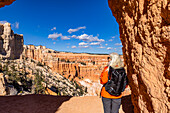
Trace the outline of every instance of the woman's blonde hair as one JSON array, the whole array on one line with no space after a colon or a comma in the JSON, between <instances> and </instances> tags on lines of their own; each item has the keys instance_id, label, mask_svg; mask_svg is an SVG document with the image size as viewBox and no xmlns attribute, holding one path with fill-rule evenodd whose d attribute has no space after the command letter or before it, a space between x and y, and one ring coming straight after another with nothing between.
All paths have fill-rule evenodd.
<instances>
[{"instance_id":1,"label":"woman's blonde hair","mask_svg":"<svg viewBox=\"0 0 170 113\"><path fill-rule=\"evenodd\" d=\"M109 64L109 66L110 66L115 69L117 69L125 66L124 65L124 64L121 58L120 59L120 55L116 53L111 53L109 54L111 59L111 60Z\"/></svg>"}]
</instances>

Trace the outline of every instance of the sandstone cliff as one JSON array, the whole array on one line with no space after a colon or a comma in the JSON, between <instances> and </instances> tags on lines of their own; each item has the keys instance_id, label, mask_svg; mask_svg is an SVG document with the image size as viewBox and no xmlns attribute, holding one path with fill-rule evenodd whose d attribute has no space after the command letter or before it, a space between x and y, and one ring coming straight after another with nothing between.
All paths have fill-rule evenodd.
<instances>
[{"instance_id":1,"label":"sandstone cliff","mask_svg":"<svg viewBox=\"0 0 170 113\"><path fill-rule=\"evenodd\" d=\"M14 33L11 29L11 25L8 23L4 23L6 24L0 24L0 58L15 59L21 58L20 57L20 56L23 50L23 35L14 34Z\"/></svg>"},{"instance_id":2,"label":"sandstone cliff","mask_svg":"<svg viewBox=\"0 0 170 113\"><path fill-rule=\"evenodd\" d=\"M6 6L4 5L9 5L13 3L15 0L1 0L0 3L0 8Z\"/></svg>"},{"instance_id":3,"label":"sandstone cliff","mask_svg":"<svg viewBox=\"0 0 170 113\"><path fill-rule=\"evenodd\" d=\"M132 91L132 99L135 109L134 109L136 113L148 113L152 112L159 113L168 113L170 110L170 63L170 5L170 0L108 0L110 9L111 8L113 15L116 19L119 24L120 36L123 46L124 61L127 66L128 77L130 82L130 86Z\"/></svg>"},{"instance_id":4,"label":"sandstone cliff","mask_svg":"<svg viewBox=\"0 0 170 113\"><path fill-rule=\"evenodd\" d=\"M72 81L72 80L76 81L83 86L87 87L87 90L88 94L86 95L100 95L101 85L99 81L99 78L102 71L106 65L107 65L108 61L107 59L108 55L99 55L80 53L73 53L59 52L49 49L44 46L24 45L24 50L23 55L26 57L34 59L40 62L38 63L40 64L44 64L48 66L52 69L53 72L56 72L63 76Z\"/></svg>"}]
</instances>

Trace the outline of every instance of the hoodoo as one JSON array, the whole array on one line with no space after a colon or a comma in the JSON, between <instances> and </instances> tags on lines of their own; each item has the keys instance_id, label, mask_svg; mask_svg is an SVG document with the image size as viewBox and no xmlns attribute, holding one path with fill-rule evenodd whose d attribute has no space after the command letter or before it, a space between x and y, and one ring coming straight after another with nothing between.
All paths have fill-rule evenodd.
<instances>
[{"instance_id":1,"label":"hoodoo","mask_svg":"<svg viewBox=\"0 0 170 113\"><path fill-rule=\"evenodd\" d=\"M15 34L14 33L11 29L11 27L10 23L6 23L4 24L0 24L0 59L1 57L3 58L12 59L16 59L20 58L21 53L22 55L23 49L23 35Z\"/></svg>"}]
</instances>

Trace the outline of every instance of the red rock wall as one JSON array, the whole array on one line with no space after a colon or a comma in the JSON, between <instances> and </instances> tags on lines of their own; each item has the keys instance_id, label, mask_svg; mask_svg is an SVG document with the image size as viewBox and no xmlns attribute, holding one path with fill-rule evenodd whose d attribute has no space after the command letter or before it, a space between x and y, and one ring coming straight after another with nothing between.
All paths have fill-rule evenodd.
<instances>
[{"instance_id":1,"label":"red rock wall","mask_svg":"<svg viewBox=\"0 0 170 113\"><path fill-rule=\"evenodd\" d=\"M13 3L15 0L0 0L0 8L6 6L4 5L9 5Z\"/></svg>"},{"instance_id":2,"label":"red rock wall","mask_svg":"<svg viewBox=\"0 0 170 113\"><path fill-rule=\"evenodd\" d=\"M128 77L130 82L130 86L132 91L132 101L134 105L135 113L168 113L170 110L170 87L169 89L170 83L170 24L170 0L108 0L110 9L112 10L113 15L116 19L119 25L120 36L123 46L123 55L125 63L127 66Z\"/></svg>"}]
</instances>

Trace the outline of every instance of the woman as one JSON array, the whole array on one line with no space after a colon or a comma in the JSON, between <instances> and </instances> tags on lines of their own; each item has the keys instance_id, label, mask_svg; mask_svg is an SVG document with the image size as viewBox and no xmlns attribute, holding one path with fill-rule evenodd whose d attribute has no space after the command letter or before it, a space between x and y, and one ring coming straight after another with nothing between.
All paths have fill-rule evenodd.
<instances>
[{"instance_id":1,"label":"woman","mask_svg":"<svg viewBox=\"0 0 170 113\"><path fill-rule=\"evenodd\" d=\"M100 79L100 83L104 85L102 88L101 93L104 110L104 113L118 113L119 111L119 110L121 103L121 99L122 95L121 94L118 96L114 96L110 94L105 90L105 86L104 83L105 85L108 81L108 76L110 77L108 73L109 73L109 71L110 67L117 71L118 73L125 74L126 77L125 69L124 71L124 66L123 62L120 57L117 53L111 53L109 58L107 59L110 60L108 64L108 66L106 66L101 74ZM127 85L127 80L126 83Z\"/></svg>"}]
</instances>

